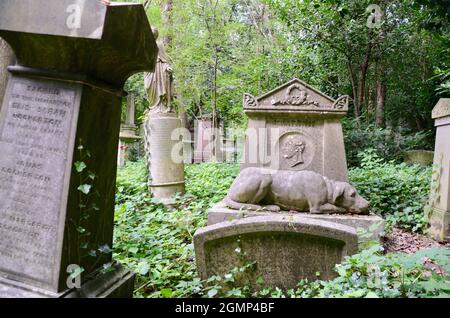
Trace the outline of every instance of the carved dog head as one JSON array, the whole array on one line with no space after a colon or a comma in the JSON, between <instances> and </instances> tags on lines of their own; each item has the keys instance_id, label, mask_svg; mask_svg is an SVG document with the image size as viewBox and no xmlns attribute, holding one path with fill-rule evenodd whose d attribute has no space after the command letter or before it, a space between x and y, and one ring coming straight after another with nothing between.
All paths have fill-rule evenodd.
<instances>
[{"instance_id":1,"label":"carved dog head","mask_svg":"<svg viewBox=\"0 0 450 318\"><path fill-rule=\"evenodd\" d=\"M354 187L347 183L343 182L335 182L334 190L333 195L333 204L339 207L345 208L348 211L355 214L369 214L369 202L359 195Z\"/></svg>"}]
</instances>

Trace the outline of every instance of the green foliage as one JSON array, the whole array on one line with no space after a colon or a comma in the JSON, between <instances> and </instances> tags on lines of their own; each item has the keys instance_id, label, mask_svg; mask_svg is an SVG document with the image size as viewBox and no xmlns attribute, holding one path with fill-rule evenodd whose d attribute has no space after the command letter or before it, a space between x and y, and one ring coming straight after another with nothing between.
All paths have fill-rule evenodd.
<instances>
[{"instance_id":1,"label":"green foliage","mask_svg":"<svg viewBox=\"0 0 450 318\"><path fill-rule=\"evenodd\" d=\"M423 232L427 226L427 219L424 213L424 209L429 195L431 178L431 168L424 168L417 165L397 164L393 162L386 162L378 156L374 150L370 150L360 154L361 168L356 168L349 171L351 183L355 185L361 195L370 201L371 205L371 211L384 217L389 227L394 225L403 228L416 232Z\"/></svg>"},{"instance_id":2,"label":"green foliage","mask_svg":"<svg viewBox=\"0 0 450 318\"><path fill-rule=\"evenodd\" d=\"M197 275L194 262L194 254L192 239L194 232L199 228L206 225L206 210L224 197L238 170L235 165L220 164L190 165L186 167L186 177L188 192L186 196L179 198L173 208L169 209L152 199L146 185L146 168L144 162L129 163L125 168L118 170L117 187L117 203L115 215L115 258L138 273L137 287L135 295L139 297L178 297L199 295L201 291L201 283Z\"/></svg>"},{"instance_id":3,"label":"green foliage","mask_svg":"<svg viewBox=\"0 0 450 318\"><path fill-rule=\"evenodd\" d=\"M445 249L422 250L413 255L397 254L383 255L379 246L373 245L350 257L336 267L337 278L330 281L301 281L295 290L267 289L256 291L248 287L238 288L236 282L240 281L244 273L252 271L255 265L250 259L243 259L242 267L234 269L223 277L215 276L202 282L196 273L192 236L198 228L205 226L207 209L223 198L238 172L238 165L217 164L188 165L186 169L187 195L176 200L176 204L169 209L155 202L150 196L146 184L147 172L144 161L129 164L118 172L117 183L117 203L115 216L114 257L138 273L135 296L140 297L346 297L449 297L449 251ZM363 168L351 169L350 177L362 194L372 201L374 211L385 216L390 223L418 231L425 228L422 209L428 190L430 169L384 162L372 150L360 156ZM253 277L259 286L264 283L262 277Z\"/></svg>"},{"instance_id":4,"label":"green foliage","mask_svg":"<svg viewBox=\"0 0 450 318\"><path fill-rule=\"evenodd\" d=\"M367 150L373 149L377 155L387 161L395 160L397 162L403 161L405 151L412 150L433 150L434 144L434 134L430 131L425 131L414 133L405 129L401 129L395 130L391 128L378 128L374 125L366 122L361 123L353 119L343 119L344 139L346 147L347 162L350 167L358 167L361 163L358 154Z\"/></svg>"},{"instance_id":5,"label":"green foliage","mask_svg":"<svg viewBox=\"0 0 450 318\"><path fill-rule=\"evenodd\" d=\"M407 298L450 297L450 286L447 282L450 278L450 250L443 248L425 249L411 255L399 253L382 254L383 248L378 245L374 245L358 254L346 257L342 264L337 265L335 269L337 274L335 279L328 281L319 280L315 281L301 280L295 289L284 291L278 288L269 288L256 291L248 287L241 288L233 287L235 273L246 269L236 269L223 277L212 277L207 281L210 285L207 290L207 297L234 297L315 298ZM215 281L215 285L210 284Z\"/></svg>"}]
</instances>

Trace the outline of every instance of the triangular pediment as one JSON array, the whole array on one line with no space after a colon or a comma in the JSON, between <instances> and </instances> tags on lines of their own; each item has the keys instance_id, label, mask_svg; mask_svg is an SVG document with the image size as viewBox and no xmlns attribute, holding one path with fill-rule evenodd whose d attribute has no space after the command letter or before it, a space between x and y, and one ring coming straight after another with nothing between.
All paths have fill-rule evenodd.
<instances>
[{"instance_id":1,"label":"triangular pediment","mask_svg":"<svg viewBox=\"0 0 450 318\"><path fill-rule=\"evenodd\" d=\"M441 98L437 104L434 108L432 112L432 119L442 118L443 117L450 116L450 98Z\"/></svg>"},{"instance_id":2,"label":"triangular pediment","mask_svg":"<svg viewBox=\"0 0 450 318\"><path fill-rule=\"evenodd\" d=\"M281 110L298 111L316 111L323 112L324 110L333 111L346 112L348 109L348 96L344 96L336 100L335 100L306 83L296 78L263 95L256 98L251 95L247 94L244 95L244 108L250 110L258 110L256 109L266 110L283 111Z\"/></svg>"}]
</instances>

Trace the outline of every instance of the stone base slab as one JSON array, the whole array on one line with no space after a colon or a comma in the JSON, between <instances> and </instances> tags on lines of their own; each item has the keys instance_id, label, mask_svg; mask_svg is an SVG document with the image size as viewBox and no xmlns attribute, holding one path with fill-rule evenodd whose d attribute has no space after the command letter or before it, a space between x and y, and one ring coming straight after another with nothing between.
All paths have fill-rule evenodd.
<instances>
[{"instance_id":1,"label":"stone base slab","mask_svg":"<svg viewBox=\"0 0 450 318\"><path fill-rule=\"evenodd\" d=\"M60 293L54 293L5 278L0 276L0 298L132 298L134 289L135 274L117 263L113 265L115 270L107 273L100 273L92 277L83 283L80 289L69 289Z\"/></svg>"},{"instance_id":2,"label":"stone base slab","mask_svg":"<svg viewBox=\"0 0 450 318\"><path fill-rule=\"evenodd\" d=\"M211 225L223 222L250 217L261 216L284 215L296 215L311 219L325 221L349 226L355 228L356 230L361 229L365 230L368 234L361 238L362 241L373 240L380 240L384 234L384 228L385 222L381 217L374 215L353 215L331 214L319 214L299 213L295 213L284 211L276 213L272 212L240 211L231 209L226 206L224 202L220 202L208 211L208 225Z\"/></svg>"},{"instance_id":3,"label":"stone base slab","mask_svg":"<svg viewBox=\"0 0 450 318\"><path fill-rule=\"evenodd\" d=\"M434 239L440 241L450 241L450 211L444 211L440 209L435 207L433 210L430 220L430 225L431 225L429 230L428 235Z\"/></svg>"},{"instance_id":4,"label":"stone base slab","mask_svg":"<svg viewBox=\"0 0 450 318\"><path fill-rule=\"evenodd\" d=\"M201 278L206 279L212 276L222 276L232 272L235 267L239 269L234 278L235 286L250 286L255 289L267 287L287 289L294 288L301 279L315 280L320 279L328 280L336 277L335 265L341 263L346 256L357 253L358 247L358 238L354 228L340 224L307 218L299 215L279 215L274 215L251 217L238 219L231 222L227 221L208 226L198 230L194 236L194 244L196 255L197 268Z\"/></svg>"}]
</instances>

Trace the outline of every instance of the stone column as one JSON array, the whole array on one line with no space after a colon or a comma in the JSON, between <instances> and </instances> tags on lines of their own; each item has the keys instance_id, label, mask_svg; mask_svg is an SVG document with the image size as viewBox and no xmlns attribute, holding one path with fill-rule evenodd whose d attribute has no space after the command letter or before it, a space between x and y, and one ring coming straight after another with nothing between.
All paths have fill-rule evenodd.
<instances>
[{"instance_id":1,"label":"stone column","mask_svg":"<svg viewBox=\"0 0 450 318\"><path fill-rule=\"evenodd\" d=\"M12 50L8 44L4 40L0 38L0 108L1 110L3 97L6 89L6 86L8 75L7 67L13 64L15 59L14 54Z\"/></svg>"},{"instance_id":2,"label":"stone column","mask_svg":"<svg viewBox=\"0 0 450 318\"><path fill-rule=\"evenodd\" d=\"M145 124L149 155L149 170L151 178L150 188L154 197L159 199L164 204L168 205L172 203L172 197L177 193L184 194L185 188L183 154L182 155L183 142L177 138L181 136L175 131L181 127L181 121L175 113L151 113Z\"/></svg>"},{"instance_id":3,"label":"stone column","mask_svg":"<svg viewBox=\"0 0 450 318\"><path fill-rule=\"evenodd\" d=\"M440 100L433 110L432 117L435 121L435 125L437 129L435 150L433 182L431 193L432 211L430 219L430 227L429 235L435 239L443 241L450 241L450 98L440 99Z\"/></svg>"}]
</instances>

